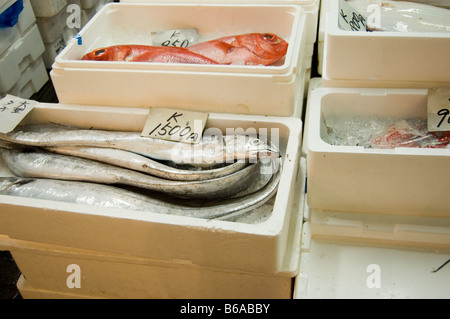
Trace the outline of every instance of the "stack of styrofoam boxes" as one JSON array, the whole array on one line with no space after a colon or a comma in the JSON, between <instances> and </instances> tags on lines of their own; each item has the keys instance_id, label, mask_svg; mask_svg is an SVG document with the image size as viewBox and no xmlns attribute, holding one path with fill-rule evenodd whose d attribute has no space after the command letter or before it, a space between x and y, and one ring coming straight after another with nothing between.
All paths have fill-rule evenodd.
<instances>
[{"instance_id":1,"label":"stack of styrofoam boxes","mask_svg":"<svg viewBox=\"0 0 450 319\"><path fill-rule=\"evenodd\" d=\"M80 33L83 45L72 40L56 59L52 72L52 77L61 105L40 104L25 121L32 122L47 122L91 128L122 130L140 130L146 120L149 106L161 106L209 112L207 126L218 128L224 132L226 128L266 130L274 143L277 139L283 162L277 194L262 210L254 210L247 216L230 221L212 220L109 208L99 208L70 204L0 196L0 230L2 246L11 251L23 275L18 287L24 297L139 298L291 298L292 282L299 269L300 235L302 230L306 163L300 156L302 129L301 120L304 84L305 32L305 13L300 5L219 4L113 4L105 6ZM79 61L82 55L98 47L116 44L125 40L135 43L148 43L152 30L181 28L194 25L205 38L248 32L274 32L289 41L289 48L284 65L274 67L129 63L116 62L104 64L94 61ZM78 265L81 277L81 288L69 289L67 282L72 270L71 265ZM3 176L11 176L3 164L0 171ZM268 212L268 216L260 220L251 219Z\"/></svg>"},{"instance_id":2,"label":"stack of styrofoam boxes","mask_svg":"<svg viewBox=\"0 0 450 319\"><path fill-rule=\"evenodd\" d=\"M38 27L45 45L44 61L47 69L51 69L56 57L73 37L78 33L79 28L83 27L96 12L108 1L104 0L31 0L31 1L37 20ZM75 21L79 18L80 25L78 27ZM77 5L75 9L68 6Z\"/></svg>"},{"instance_id":3,"label":"stack of styrofoam boxes","mask_svg":"<svg viewBox=\"0 0 450 319\"><path fill-rule=\"evenodd\" d=\"M323 44L323 79L312 79L306 114L304 140L302 154L307 160L307 204L305 205L301 264L295 290L295 298L450 298L450 289L447 284L448 271L431 272L447 262L450 249L450 205L447 192L450 186L450 149L413 148L379 149L367 149L361 146L347 146L331 145L326 142L327 129L325 122L328 116L374 116L403 119L427 117L428 87L450 87L450 61L447 56L450 51L450 37L448 33L411 33L405 34L393 32L366 33L340 30L338 26L339 1L323 1L322 5L328 4L329 8L322 8Z\"/></svg>"},{"instance_id":4,"label":"stack of styrofoam boxes","mask_svg":"<svg viewBox=\"0 0 450 319\"><path fill-rule=\"evenodd\" d=\"M24 9L20 14L17 24L12 27L0 29L0 35L1 39L0 46L0 95L7 93L24 98L29 98L43 87L49 78L42 59L42 55L44 51L44 47L29 0L24 0ZM7 9L13 2L4 2L0 7L2 10Z\"/></svg>"},{"instance_id":5,"label":"stack of styrofoam boxes","mask_svg":"<svg viewBox=\"0 0 450 319\"><path fill-rule=\"evenodd\" d=\"M66 23L68 16L66 9L68 4L67 0L58 0L54 1L46 0L31 0L34 12L37 18L38 27L45 45L44 62L47 69L50 69L56 55L64 48L66 41L76 34L76 29L69 28Z\"/></svg>"}]
</instances>

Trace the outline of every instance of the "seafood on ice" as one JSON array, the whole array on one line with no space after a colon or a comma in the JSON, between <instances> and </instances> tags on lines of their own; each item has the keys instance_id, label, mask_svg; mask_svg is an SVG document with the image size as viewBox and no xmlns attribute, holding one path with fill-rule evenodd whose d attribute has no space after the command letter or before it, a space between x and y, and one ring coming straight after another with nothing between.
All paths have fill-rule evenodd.
<instances>
[{"instance_id":1,"label":"seafood on ice","mask_svg":"<svg viewBox=\"0 0 450 319\"><path fill-rule=\"evenodd\" d=\"M285 40L274 34L268 33L249 33L247 34L229 36L199 43L183 48L164 46L130 45L117 45L95 49L91 52L84 55L81 60L102 61L152 62L173 63L207 64L236 65L272 65L281 60L287 54L288 44Z\"/></svg>"},{"instance_id":2,"label":"seafood on ice","mask_svg":"<svg viewBox=\"0 0 450 319\"><path fill-rule=\"evenodd\" d=\"M450 132L428 132L425 121L418 119L410 119L408 120L399 120L387 127L385 131L378 136L373 137L371 140L371 144L373 148L387 148L389 149L399 147L432 148L446 148L450 142Z\"/></svg>"},{"instance_id":3,"label":"seafood on ice","mask_svg":"<svg viewBox=\"0 0 450 319\"><path fill-rule=\"evenodd\" d=\"M387 31L410 32L450 32L450 10L444 8L415 2L405 1L377 0L347 0L348 3L361 14L367 18L367 31Z\"/></svg>"},{"instance_id":4,"label":"seafood on ice","mask_svg":"<svg viewBox=\"0 0 450 319\"><path fill-rule=\"evenodd\" d=\"M450 139L450 132L429 132L427 128L427 121L421 118L399 119L391 119L374 116L329 116L324 119L327 133L324 139L332 145L351 146L362 146L366 148L385 149L393 149L399 147L424 148L445 148L449 147Z\"/></svg>"}]
</instances>

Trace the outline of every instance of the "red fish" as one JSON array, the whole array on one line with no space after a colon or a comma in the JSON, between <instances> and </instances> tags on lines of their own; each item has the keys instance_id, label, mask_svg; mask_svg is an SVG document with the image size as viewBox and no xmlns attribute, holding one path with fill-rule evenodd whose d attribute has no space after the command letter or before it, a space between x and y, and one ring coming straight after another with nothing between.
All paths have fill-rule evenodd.
<instances>
[{"instance_id":1,"label":"red fish","mask_svg":"<svg viewBox=\"0 0 450 319\"><path fill-rule=\"evenodd\" d=\"M117 45L114 46L99 48L83 56L82 60L111 61L143 62L181 63L202 64L218 64L218 63L208 58L184 48L175 47L136 45Z\"/></svg>"},{"instance_id":2,"label":"red fish","mask_svg":"<svg viewBox=\"0 0 450 319\"><path fill-rule=\"evenodd\" d=\"M398 147L430 148L446 148L450 142L450 134L446 132L429 132L426 127L426 122L422 121L415 123L411 123L405 120L401 120L391 125L390 125L384 133L371 139L371 144L373 148L392 149Z\"/></svg>"},{"instance_id":3,"label":"red fish","mask_svg":"<svg viewBox=\"0 0 450 319\"><path fill-rule=\"evenodd\" d=\"M286 55L288 44L286 41L274 34L266 33L250 33L248 34L238 35L225 37L192 45L187 48L191 51L200 54L213 60L221 64L260 65L271 65L278 61Z\"/></svg>"}]
</instances>

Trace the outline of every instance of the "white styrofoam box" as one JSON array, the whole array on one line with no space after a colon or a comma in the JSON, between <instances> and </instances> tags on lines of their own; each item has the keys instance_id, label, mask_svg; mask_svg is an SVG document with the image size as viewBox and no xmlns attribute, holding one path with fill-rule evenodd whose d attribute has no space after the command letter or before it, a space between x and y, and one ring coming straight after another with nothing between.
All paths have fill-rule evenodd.
<instances>
[{"instance_id":1,"label":"white styrofoam box","mask_svg":"<svg viewBox=\"0 0 450 319\"><path fill-rule=\"evenodd\" d=\"M57 55L64 49L67 44L77 33L76 29L72 29L67 26L64 31L51 43L44 43L45 47L45 51L43 55L44 62L47 69L51 69Z\"/></svg>"},{"instance_id":2,"label":"white styrofoam box","mask_svg":"<svg viewBox=\"0 0 450 319\"><path fill-rule=\"evenodd\" d=\"M357 243L349 244L311 240L307 248L301 255L301 264L299 274L296 279L294 299L423 299L450 299L450 288L448 284L448 266L434 273L432 273L450 257L445 253L406 249L399 249L380 246L357 245Z\"/></svg>"},{"instance_id":3,"label":"white styrofoam box","mask_svg":"<svg viewBox=\"0 0 450 319\"><path fill-rule=\"evenodd\" d=\"M76 2L80 2L81 12L80 23L81 21L81 28L83 28L95 15L104 5L110 2L114 2L111 0L99 0L95 2L95 3L91 1L87 1L83 2L79 0L72 0L73 2L78 1Z\"/></svg>"},{"instance_id":4,"label":"white styrofoam box","mask_svg":"<svg viewBox=\"0 0 450 319\"><path fill-rule=\"evenodd\" d=\"M81 0L81 8L84 9L90 9L97 5L98 5L99 2L105 2L101 0Z\"/></svg>"},{"instance_id":5,"label":"white styrofoam box","mask_svg":"<svg viewBox=\"0 0 450 319\"><path fill-rule=\"evenodd\" d=\"M308 165L308 203L310 207L316 209L368 213L394 214L399 215L450 216L450 205L447 192L450 186L450 149L409 148L403 147L392 149L367 149L362 146L347 146L331 145L325 142L322 137L327 132L323 119L330 115L373 115L386 118L406 119L415 117L425 119L427 115L427 89L383 89L319 88L312 91L308 122L308 149L307 153Z\"/></svg>"},{"instance_id":6,"label":"white styrofoam box","mask_svg":"<svg viewBox=\"0 0 450 319\"><path fill-rule=\"evenodd\" d=\"M297 96L303 97L304 79L303 56L302 46L305 42L304 31L305 18L300 6L264 5L241 5L147 4L125 4L115 3L105 5L79 33L82 38L82 46L75 39L57 56L51 75L59 101L63 103L143 107L150 105L155 106L180 107L202 111L229 113L290 116L296 113ZM212 65L110 62L80 60L83 55L99 47L126 43L149 44L151 31L195 26L205 40L227 35L251 32L273 32L290 42L284 65L266 67L260 66ZM276 23L268 27L267 16L271 16ZM123 91L124 84L128 90Z\"/></svg>"},{"instance_id":7,"label":"white styrofoam box","mask_svg":"<svg viewBox=\"0 0 450 319\"><path fill-rule=\"evenodd\" d=\"M21 75L19 79L15 85L7 92L0 92L2 93L6 93L26 99L30 98L34 94L38 92L46 83L49 79L49 77L42 57L28 67Z\"/></svg>"},{"instance_id":8,"label":"white styrofoam box","mask_svg":"<svg viewBox=\"0 0 450 319\"><path fill-rule=\"evenodd\" d=\"M309 125L309 121L305 120L309 118L309 116L311 105L311 95L312 91L322 86L322 79L320 78L311 78L309 84L307 94L307 99L305 107L305 119L303 129L302 150L301 156L306 158L307 157L308 149L308 143Z\"/></svg>"},{"instance_id":9,"label":"white styrofoam box","mask_svg":"<svg viewBox=\"0 0 450 319\"><path fill-rule=\"evenodd\" d=\"M68 3L67 0L31 0L31 4L33 8L35 16L38 17L42 17L46 18L51 17L55 15L59 12L65 7L66 7Z\"/></svg>"},{"instance_id":10,"label":"white styrofoam box","mask_svg":"<svg viewBox=\"0 0 450 319\"><path fill-rule=\"evenodd\" d=\"M325 34L327 19L327 13L329 12L330 2L332 0L321 0L319 20L318 23L317 46L317 63L318 61L317 71L319 75L322 75L323 71L324 50L325 40Z\"/></svg>"},{"instance_id":11,"label":"white styrofoam box","mask_svg":"<svg viewBox=\"0 0 450 319\"><path fill-rule=\"evenodd\" d=\"M24 35L29 28L35 23L36 19L34 15L33 11L31 7L30 0L23 0L24 8L20 14L17 23L13 27L5 28L0 28L0 39L1 37L0 46L0 56L15 42L19 39L21 35Z\"/></svg>"},{"instance_id":12,"label":"white styrofoam box","mask_svg":"<svg viewBox=\"0 0 450 319\"><path fill-rule=\"evenodd\" d=\"M448 260L450 248L450 220L446 218L423 217L419 216L380 215L313 210L305 203L304 219L305 221L302 235L300 272L295 281L294 299L336 298L450 298L450 289L447 283L448 269L444 268L434 273L432 273Z\"/></svg>"},{"instance_id":13,"label":"white styrofoam box","mask_svg":"<svg viewBox=\"0 0 450 319\"><path fill-rule=\"evenodd\" d=\"M27 68L41 57L45 49L37 25L34 25L5 52L0 58L0 92L8 92L17 82L22 74Z\"/></svg>"},{"instance_id":14,"label":"white styrofoam box","mask_svg":"<svg viewBox=\"0 0 450 319\"><path fill-rule=\"evenodd\" d=\"M267 129L269 139L273 134L278 133L279 147L284 160L277 193L272 213L266 221L255 224L202 219L180 216L169 216L151 212L141 212L109 208L101 209L95 207L58 202L59 203L6 196L0 196L0 233L17 239L148 258L157 260L176 261L217 268L242 270L264 273L276 273L280 271L286 254L293 203L299 199L295 190L300 157L302 122L297 118L235 115L231 114L210 113L207 126L224 130L228 128L257 129ZM32 110L24 121L40 123L47 122L91 128L130 131L138 131L143 129L149 110L141 108L125 108L41 103ZM10 174L3 164L0 171L3 176Z\"/></svg>"},{"instance_id":15,"label":"white styrofoam box","mask_svg":"<svg viewBox=\"0 0 450 319\"><path fill-rule=\"evenodd\" d=\"M23 2L24 8L20 14L16 26L21 34L23 34L35 23L36 19L33 10L31 6L30 0L24 0Z\"/></svg>"},{"instance_id":16,"label":"white styrofoam box","mask_svg":"<svg viewBox=\"0 0 450 319\"><path fill-rule=\"evenodd\" d=\"M17 28L15 27L11 27L9 28L0 28L0 39L1 37L0 46L0 56L15 42L19 39L21 35Z\"/></svg>"},{"instance_id":17,"label":"white styrofoam box","mask_svg":"<svg viewBox=\"0 0 450 319\"><path fill-rule=\"evenodd\" d=\"M357 243L361 245L376 245L399 249L410 249L445 252L450 252L450 219L446 217L432 217L416 216L394 215L382 215L366 214L350 212L325 211L312 209L307 205L305 205L304 220L309 222L308 232L313 240L340 242Z\"/></svg>"},{"instance_id":18,"label":"white styrofoam box","mask_svg":"<svg viewBox=\"0 0 450 319\"><path fill-rule=\"evenodd\" d=\"M67 11L67 6L62 8L58 13L51 17L37 17L37 24L42 37L44 43L51 43L55 41L63 32L67 27L67 19L69 15Z\"/></svg>"},{"instance_id":19,"label":"white styrofoam box","mask_svg":"<svg viewBox=\"0 0 450 319\"><path fill-rule=\"evenodd\" d=\"M302 214L304 203L304 177L307 162L302 158L299 176L303 181L297 184L296 191L297 196L290 225L288 244L282 268L278 273L270 274L228 270L222 268L204 267L181 261L164 261L77 249L60 246L16 240L12 240L5 235L0 242L0 249L10 251L22 274L26 279L26 284L35 290L51 292L62 295L59 298L69 295L94 298L278 298L290 299L293 293L292 284L298 272L300 261L300 239L303 222ZM71 288L67 287L68 265L78 265L81 277L80 288Z\"/></svg>"},{"instance_id":20,"label":"white styrofoam box","mask_svg":"<svg viewBox=\"0 0 450 319\"><path fill-rule=\"evenodd\" d=\"M92 6L92 7L84 9L82 9L81 14L81 26L84 27L95 15L99 10L96 6Z\"/></svg>"},{"instance_id":21,"label":"white styrofoam box","mask_svg":"<svg viewBox=\"0 0 450 319\"><path fill-rule=\"evenodd\" d=\"M326 15L326 29L324 50L323 69L324 85L360 87L420 87L427 88L435 86L448 86L450 82L450 61L449 57L450 47L450 32L363 32L345 31L338 27L339 1L330 1L330 10ZM433 1L421 1L433 5ZM335 85L330 82L337 81Z\"/></svg>"}]
</instances>

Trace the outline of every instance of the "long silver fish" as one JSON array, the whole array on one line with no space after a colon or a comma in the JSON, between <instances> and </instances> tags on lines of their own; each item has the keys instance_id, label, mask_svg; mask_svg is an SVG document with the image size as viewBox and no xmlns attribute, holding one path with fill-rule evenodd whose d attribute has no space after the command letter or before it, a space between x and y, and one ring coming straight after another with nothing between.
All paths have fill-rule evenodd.
<instances>
[{"instance_id":1,"label":"long silver fish","mask_svg":"<svg viewBox=\"0 0 450 319\"><path fill-rule=\"evenodd\" d=\"M222 177L236 172L248 166L245 160L239 160L234 163L216 168L206 169L182 169L160 163L147 157L131 152L118 149L90 147L74 146L61 146L59 147L49 147L45 149L49 151L60 154L74 156L93 160L121 167L130 169L170 180L189 181L194 181L210 179Z\"/></svg>"},{"instance_id":2,"label":"long silver fish","mask_svg":"<svg viewBox=\"0 0 450 319\"><path fill-rule=\"evenodd\" d=\"M118 184L127 185L187 198L225 198L237 193L250 186L260 173L261 161L251 164L245 168L227 176L213 179L198 181L172 181L130 170L86 159L35 150L30 152L12 149L2 149L1 152L6 164L12 172L21 177L47 178L93 182L107 184Z\"/></svg>"},{"instance_id":3,"label":"long silver fish","mask_svg":"<svg viewBox=\"0 0 450 319\"><path fill-rule=\"evenodd\" d=\"M14 177L0 177L0 195L16 196L35 199L48 200L103 207L108 207L128 209L139 211L211 219L216 218L224 220L242 215L263 205L275 195L280 178L280 169L274 174L266 185L257 191L238 198L218 201L205 206L191 207L167 202L163 200L147 196L113 186L86 182Z\"/></svg>"},{"instance_id":4,"label":"long silver fish","mask_svg":"<svg viewBox=\"0 0 450 319\"><path fill-rule=\"evenodd\" d=\"M347 0L360 14L367 17L367 29L370 31L387 31L410 32L450 32L450 10L430 5L413 2L405 1L371 0ZM380 15L377 17L378 11Z\"/></svg>"},{"instance_id":5,"label":"long silver fish","mask_svg":"<svg viewBox=\"0 0 450 319\"><path fill-rule=\"evenodd\" d=\"M257 158L274 158L279 157L279 151L274 147L255 137L244 135L205 136L199 144L189 144L143 137L137 132L124 132L82 129L76 129L58 125L36 124L19 126L12 132L5 134L0 134L0 138L6 141L24 145L44 147L63 146L78 146L101 147L119 149L137 153L154 159L171 161L177 163L188 164L200 166L213 166L213 164L228 163L238 160L253 160L254 163Z\"/></svg>"}]
</instances>

